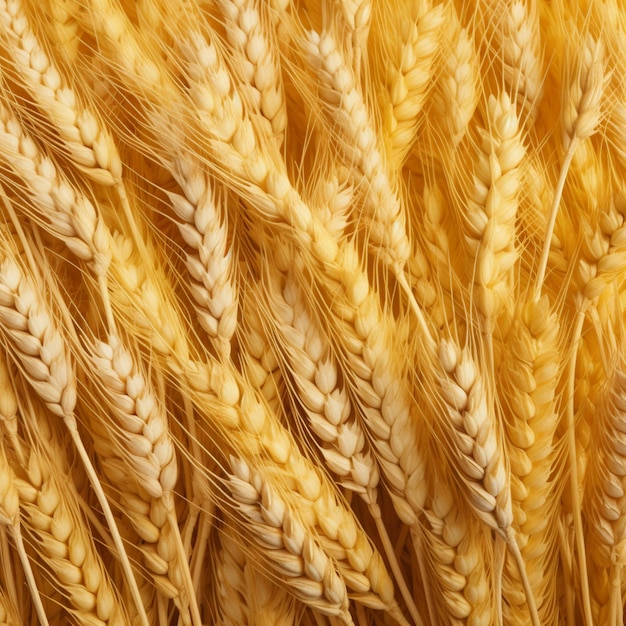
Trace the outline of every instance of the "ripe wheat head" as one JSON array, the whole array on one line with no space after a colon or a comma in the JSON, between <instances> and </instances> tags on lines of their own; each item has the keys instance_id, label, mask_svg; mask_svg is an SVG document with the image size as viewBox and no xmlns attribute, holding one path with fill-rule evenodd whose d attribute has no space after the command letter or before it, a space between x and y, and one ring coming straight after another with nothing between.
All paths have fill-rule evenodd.
<instances>
[{"instance_id":1,"label":"ripe wheat head","mask_svg":"<svg viewBox=\"0 0 626 626\"><path fill-rule=\"evenodd\" d=\"M457 626L624 626L626 598L626 4L617 0L0 0L0 625L181 626Z\"/></svg>"}]
</instances>

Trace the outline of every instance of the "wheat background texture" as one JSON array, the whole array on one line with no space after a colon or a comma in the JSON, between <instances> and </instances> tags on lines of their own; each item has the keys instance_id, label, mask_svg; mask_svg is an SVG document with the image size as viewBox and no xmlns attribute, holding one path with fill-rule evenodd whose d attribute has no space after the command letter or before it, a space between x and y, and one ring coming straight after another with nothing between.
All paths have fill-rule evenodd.
<instances>
[{"instance_id":1,"label":"wheat background texture","mask_svg":"<svg viewBox=\"0 0 626 626\"><path fill-rule=\"evenodd\" d=\"M623 625L626 586L626 6L619 0L0 0L0 624L106 626L493 626Z\"/></svg>"}]
</instances>

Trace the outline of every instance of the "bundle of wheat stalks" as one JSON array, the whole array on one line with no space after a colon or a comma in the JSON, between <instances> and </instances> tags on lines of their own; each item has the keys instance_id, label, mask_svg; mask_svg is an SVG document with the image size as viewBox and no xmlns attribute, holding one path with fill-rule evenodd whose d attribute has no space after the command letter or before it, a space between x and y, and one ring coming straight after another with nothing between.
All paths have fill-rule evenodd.
<instances>
[{"instance_id":1,"label":"bundle of wheat stalks","mask_svg":"<svg viewBox=\"0 0 626 626\"><path fill-rule=\"evenodd\" d=\"M360 625L623 624L626 570L626 8L621 0L34 0L0 0L0 625Z\"/></svg>"}]
</instances>

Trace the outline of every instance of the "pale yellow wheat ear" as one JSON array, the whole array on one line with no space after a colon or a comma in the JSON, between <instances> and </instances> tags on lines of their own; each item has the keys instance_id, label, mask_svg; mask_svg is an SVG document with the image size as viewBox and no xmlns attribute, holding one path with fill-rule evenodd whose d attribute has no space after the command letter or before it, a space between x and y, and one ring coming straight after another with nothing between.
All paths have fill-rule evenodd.
<instances>
[{"instance_id":1,"label":"pale yellow wheat ear","mask_svg":"<svg viewBox=\"0 0 626 626\"><path fill-rule=\"evenodd\" d=\"M512 322L504 349L500 378L507 403L504 408L505 434L508 445L511 470L512 502L514 523L519 526L518 538L522 555L528 567L530 581L542 624L552 621L556 609L554 605L557 562L557 547L555 529L556 517L552 499L559 486L553 478L558 459L557 429L559 420L557 397L557 385L565 364L562 355L562 333L557 313L551 309L546 295L536 302L531 300L521 304ZM520 602L518 575L514 567L509 567L503 591L506 602L505 614L512 619L524 619L527 613L524 603Z\"/></svg>"},{"instance_id":2,"label":"pale yellow wheat ear","mask_svg":"<svg viewBox=\"0 0 626 626\"><path fill-rule=\"evenodd\" d=\"M380 508L377 502L380 471L351 401L348 388L331 349L331 345L310 311L303 293L285 265L287 260L276 255L275 266L286 273L286 278L268 276L266 287L268 310L273 312L271 318L276 327L277 340L285 362L285 369L291 376L298 394L293 394L294 412L298 415L301 406L307 418L305 428L316 435L320 442L320 449L328 469L339 477L343 487L360 495L367 504L376 525L383 548L409 611L417 624L421 621L399 566L388 534L383 524Z\"/></svg>"},{"instance_id":3,"label":"pale yellow wheat ear","mask_svg":"<svg viewBox=\"0 0 626 626\"><path fill-rule=\"evenodd\" d=\"M540 624L534 597L527 575L514 528L508 460L503 453L501 426L496 419L493 395L494 391L489 385L490 375L485 376L469 346L462 349L452 340L444 340L440 343L438 357L441 370L439 377L440 396L446 416L441 425L441 438L445 441L456 467L461 492L477 517L498 534L506 543L515 559L524 588L532 622L536 626Z\"/></svg>"},{"instance_id":4,"label":"pale yellow wheat ear","mask_svg":"<svg viewBox=\"0 0 626 626\"><path fill-rule=\"evenodd\" d=\"M64 68L57 67L54 60L29 23L29 15L23 2L2 2L0 9L11 54L18 74L35 101L48 116L65 145L65 151L73 162L92 179L101 184L110 186L121 185L122 163L112 138L95 112L84 105L63 72Z\"/></svg>"},{"instance_id":5,"label":"pale yellow wheat ear","mask_svg":"<svg viewBox=\"0 0 626 626\"><path fill-rule=\"evenodd\" d=\"M246 553L244 546L240 545L241 538L236 537L232 531L224 528L220 534L219 550L216 556L216 592L218 599L218 609L217 622L226 626L234 626L246 623L250 624L286 626L297 622L297 612L293 596L289 595L285 589L280 587L263 572Z\"/></svg>"},{"instance_id":6,"label":"pale yellow wheat ear","mask_svg":"<svg viewBox=\"0 0 626 626\"><path fill-rule=\"evenodd\" d=\"M113 517L96 472L90 460L79 432L74 412L76 401L76 381L67 341L61 334L48 304L37 289L37 282L41 283L20 264L15 251L5 238L0 252L2 259L0 266L0 325L5 340L9 345L29 384L56 418L62 419L82 460L106 517L115 541L128 583L135 594L134 600L141 615L143 608L132 570Z\"/></svg>"},{"instance_id":7,"label":"pale yellow wheat ear","mask_svg":"<svg viewBox=\"0 0 626 626\"><path fill-rule=\"evenodd\" d=\"M65 456L52 428L46 421L51 417L38 403L28 404L22 411L25 422L36 435L38 443L25 442L24 446L28 449L28 460L25 467L13 467L17 475L15 480L24 527L37 554L39 563L53 580L58 594L64 599L68 613L78 624L104 623L114 625L127 623L128 617L109 575L95 546L93 538L82 514L75 489L63 485L63 474L68 470ZM47 449L42 449L45 442Z\"/></svg>"},{"instance_id":8,"label":"pale yellow wheat ear","mask_svg":"<svg viewBox=\"0 0 626 626\"><path fill-rule=\"evenodd\" d=\"M184 623L198 626L201 622L193 585L179 529L174 500L174 490L178 477L177 461L174 441L169 431L166 413L145 374L137 363L137 358L124 345L119 337L111 336L106 342L98 341L92 349L93 372L100 383L100 390L108 402L110 414L108 429L115 453L126 465L140 487L140 493L147 493L148 517L158 531L155 560L159 560L158 574L167 576L177 592L177 605ZM151 561L151 553L146 559L149 569Z\"/></svg>"},{"instance_id":9,"label":"pale yellow wheat ear","mask_svg":"<svg viewBox=\"0 0 626 626\"><path fill-rule=\"evenodd\" d=\"M439 606L439 612L442 623L446 622L445 615L450 619L473 621L488 623L493 619L494 611L490 578L487 574L487 568L480 567L480 563L491 563L493 559L488 540L488 532L481 528L481 523L470 515L452 485L448 485L436 474L431 478L432 494L428 498L424 513L425 538L424 545L427 550L429 570L433 579L433 585ZM446 465L436 456L438 465Z\"/></svg>"},{"instance_id":10,"label":"pale yellow wheat ear","mask_svg":"<svg viewBox=\"0 0 626 626\"><path fill-rule=\"evenodd\" d=\"M575 58L574 66L565 68L561 107L562 142L565 152L561 167L552 205L545 231L544 246L537 270L535 286L535 298L539 297L544 280L551 240L562 194L569 168L579 142L589 138L595 133L602 114L601 102L606 80L604 54L604 46L601 40L596 40L588 33L583 44Z\"/></svg>"},{"instance_id":11,"label":"pale yellow wheat ear","mask_svg":"<svg viewBox=\"0 0 626 626\"><path fill-rule=\"evenodd\" d=\"M186 265L191 281L190 290L195 303L198 320L202 327L216 343L216 350L220 358L227 359L230 354L231 342L237 323L238 299L238 288L235 281L236 255L229 237L227 211L229 195L215 191L215 182L203 171L201 166L181 159L175 166L178 172L177 179L183 190L184 196L170 191L168 195L176 216L182 221L177 224L181 234L189 250L186 254Z\"/></svg>"},{"instance_id":12,"label":"pale yellow wheat ear","mask_svg":"<svg viewBox=\"0 0 626 626\"><path fill-rule=\"evenodd\" d=\"M617 340L609 335L612 356L608 384L599 401L597 418L593 428L589 469L585 477L585 495L583 503L585 518L588 524L587 537L591 583L593 616L596 621L609 624L620 624L623 618L621 594L624 586L621 564L623 560L622 548L624 530L623 521L624 493L623 486L624 448L622 444L624 427L623 410L624 366L621 337Z\"/></svg>"},{"instance_id":13,"label":"pale yellow wheat ear","mask_svg":"<svg viewBox=\"0 0 626 626\"><path fill-rule=\"evenodd\" d=\"M483 327L487 335L492 332L493 323L498 314L510 299L511 271L517 259L516 242L516 222L522 167L525 151L514 106L509 95L503 92L499 97L490 96L487 103L488 127L480 130L481 144L468 205L468 210L462 217L466 226L465 240L471 255L475 260L472 277L476 291L475 300Z\"/></svg>"},{"instance_id":14,"label":"pale yellow wheat ear","mask_svg":"<svg viewBox=\"0 0 626 626\"><path fill-rule=\"evenodd\" d=\"M364 203L364 217L368 219L368 237L372 244L381 249L383 260L397 272L403 270L409 254L409 246L406 231L405 216L398 197L386 172L385 161L379 145L376 130L359 84L333 31L325 31L321 33L309 32L305 45L310 62L316 71L320 85L320 95L339 131L343 149L349 161L353 161L357 169L355 173L357 184L366 183L371 194Z\"/></svg>"},{"instance_id":15,"label":"pale yellow wheat ear","mask_svg":"<svg viewBox=\"0 0 626 626\"><path fill-rule=\"evenodd\" d=\"M389 155L390 167L393 172L400 170L417 137L417 131L423 118L422 110L427 101L440 49L440 41L444 31L442 25L448 17L445 4L434 4L425 1L413 3L398 3L397 7L386 6L383 2L378 9L380 19L375 22L377 28L372 35L372 46L380 46L380 55L384 57L384 64L379 58L372 58L374 81L373 88L377 96L382 119L382 133ZM388 29L399 29L399 39L388 38Z\"/></svg>"},{"instance_id":16,"label":"pale yellow wheat ear","mask_svg":"<svg viewBox=\"0 0 626 626\"><path fill-rule=\"evenodd\" d=\"M432 128L434 132L433 148L441 153L442 159L447 157L446 152L457 148L465 136L470 121L478 104L479 80L478 57L471 32L468 28L463 28L456 10L449 9L448 14L449 27L441 33L440 67L436 68L435 80L432 97L429 103L429 125L427 132Z\"/></svg>"},{"instance_id":17,"label":"pale yellow wheat ear","mask_svg":"<svg viewBox=\"0 0 626 626\"><path fill-rule=\"evenodd\" d=\"M33 573L22 535L22 528L19 513L19 494L16 481L16 477L7 459L4 443L0 438L0 524L7 527L18 552L38 620L42 626L48 626L48 621ZM9 624L8 617L12 607L8 603L5 607L6 614L4 622Z\"/></svg>"},{"instance_id":18,"label":"pale yellow wheat ear","mask_svg":"<svg viewBox=\"0 0 626 626\"><path fill-rule=\"evenodd\" d=\"M269 551L263 566L271 567L298 598L321 612L339 617L347 624L353 624L348 609L348 597L345 583L336 570L336 566L302 523L297 512L287 507L281 497L265 484L262 474L253 470L243 460L231 459L233 473L229 481L229 489L247 523L252 529L259 548Z\"/></svg>"},{"instance_id":19,"label":"pale yellow wheat ear","mask_svg":"<svg viewBox=\"0 0 626 626\"><path fill-rule=\"evenodd\" d=\"M287 125L287 114L284 90L278 52L276 48L276 35L271 27L270 9L258 0L221 0L219 4L226 20L225 26L228 39L233 47L240 54L238 66L242 74L242 93L262 118L260 126L266 132L273 137L279 147L282 143Z\"/></svg>"}]
</instances>

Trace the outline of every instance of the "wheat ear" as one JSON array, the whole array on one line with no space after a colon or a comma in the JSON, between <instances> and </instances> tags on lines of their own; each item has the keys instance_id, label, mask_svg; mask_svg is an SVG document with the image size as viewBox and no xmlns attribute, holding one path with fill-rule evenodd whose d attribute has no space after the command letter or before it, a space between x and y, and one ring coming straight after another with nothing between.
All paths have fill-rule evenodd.
<instances>
[{"instance_id":1,"label":"wheat ear","mask_svg":"<svg viewBox=\"0 0 626 626\"><path fill-rule=\"evenodd\" d=\"M297 391L298 402L302 405L307 416L308 426L322 442L320 449L328 468L341 479L341 484L346 488L360 495L367 504L373 518L390 565L410 613L417 625L422 621L406 584L384 525L380 508L377 503L379 476L378 466L366 441L366 437L353 411L348 393L329 343L320 330L317 321L312 319L305 302L304 295L288 274L284 283L277 277L269 276L267 285L269 310L274 311L273 320L276 325L286 354L288 369L292 374Z\"/></svg>"},{"instance_id":2,"label":"wheat ear","mask_svg":"<svg viewBox=\"0 0 626 626\"><path fill-rule=\"evenodd\" d=\"M238 539L224 528L220 536L220 548L216 561L216 567L218 615L221 626L238 626L246 623L275 624L279 626L287 626L294 623L296 613L293 598L288 595L287 591L268 578L263 571L254 565L254 560L247 557L242 545L238 545Z\"/></svg>"},{"instance_id":3,"label":"wheat ear","mask_svg":"<svg viewBox=\"0 0 626 626\"><path fill-rule=\"evenodd\" d=\"M177 463L174 442L168 428L167 418L145 375L137 365L137 361L116 336L106 342L96 342L92 359L93 371L100 382L100 388L110 407L109 419L113 417L113 425L108 431L117 452L116 456L125 462L141 489L148 494L149 519L159 530L159 536L155 544L156 551L166 562L167 569L165 573L159 568L158 574L167 576L181 594L177 601L185 622L200 625L201 621L190 572L179 531L173 496L173 492L178 476ZM151 561L146 559L149 568Z\"/></svg>"},{"instance_id":4,"label":"wheat ear","mask_svg":"<svg viewBox=\"0 0 626 626\"><path fill-rule=\"evenodd\" d=\"M248 560L243 548L237 544L237 539L224 529L220 536L220 548L215 558L215 590L216 616L220 626L235 626L248 623L251 608L249 600L249 596L245 574L246 565Z\"/></svg>"},{"instance_id":5,"label":"wheat ear","mask_svg":"<svg viewBox=\"0 0 626 626\"><path fill-rule=\"evenodd\" d=\"M229 489L238 506L239 514L244 516L258 548L267 554L263 565L271 568L299 599L319 611L340 617L345 624L353 624L348 609L348 597L345 585L334 564L329 558L316 539L301 522L298 515L266 481L261 473L250 468L243 460L232 458L231 462L232 474L228 481Z\"/></svg>"},{"instance_id":6,"label":"wheat ear","mask_svg":"<svg viewBox=\"0 0 626 626\"><path fill-rule=\"evenodd\" d=\"M568 427L574 431L574 402L576 366L586 312L593 309L594 304L611 288L614 282L622 280L626 266L626 228L625 217L626 203L623 195L618 192L607 209L599 215L599 222L595 228L585 223L583 227L584 234L581 258L579 262L579 291L577 295L577 309L572 335L572 352L570 356L568 376L568 402L567 409ZM579 490L572 485L572 502L578 553L584 554L584 540L580 508L576 508L576 503L580 501ZM588 591L588 583L583 589L583 599L586 619L591 620ZM568 432L569 453L571 458L577 447L573 432ZM581 559L580 567L581 585L587 580L586 563ZM571 469L571 481L577 480L577 467Z\"/></svg>"},{"instance_id":7,"label":"wheat ear","mask_svg":"<svg viewBox=\"0 0 626 626\"><path fill-rule=\"evenodd\" d=\"M179 160L174 168L178 173L176 178L184 192L184 196L169 191L168 196L177 217L183 221L177 224L181 234L190 251L186 251L186 265L191 282L190 290L196 305L196 312L201 326L216 342L217 351L222 359L228 359L231 341L237 324L238 294L234 279L235 257L232 246L228 242L229 237L226 210L227 198L216 192L208 175L198 166L194 167L189 161Z\"/></svg>"},{"instance_id":8,"label":"wheat ear","mask_svg":"<svg viewBox=\"0 0 626 626\"><path fill-rule=\"evenodd\" d=\"M20 445L18 434L18 421L17 417L18 407L17 397L15 391L12 378L10 374L9 365L4 355L0 353L0 420L10 444L15 451L20 462L25 462L25 457Z\"/></svg>"},{"instance_id":9,"label":"wheat ear","mask_svg":"<svg viewBox=\"0 0 626 626\"><path fill-rule=\"evenodd\" d=\"M270 23L269 10L258 0L221 0L219 4L226 19L226 30L229 41L239 56L238 68L242 75L242 95L248 99L254 110L258 111L269 126L267 133L274 138L279 147L282 143L287 123L287 112L280 64Z\"/></svg>"},{"instance_id":10,"label":"wheat ear","mask_svg":"<svg viewBox=\"0 0 626 626\"><path fill-rule=\"evenodd\" d=\"M297 505L310 513L307 517L310 527L315 527L324 547L335 559L340 572L347 585L358 594L358 601L370 607L388 611L395 619L402 620L394 595L393 584L378 552L373 549L367 536L357 522L353 512L337 500L335 492L325 475L320 473L310 461L300 453L290 434L255 396L250 387L233 372L216 364L189 363L183 373L200 416L215 425L221 436L227 438L229 448L246 454L246 458L264 459L263 467L273 466L272 479L297 501Z\"/></svg>"},{"instance_id":11,"label":"wheat ear","mask_svg":"<svg viewBox=\"0 0 626 626\"><path fill-rule=\"evenodd\" d=\"M97 114L82 102L78 94L63 74L63 69L57 66L29 24L29 16L22 1L11 0L0 3L0 16L3 20L10 43L12 57L27 88L43 112L48 116L64 143L66 151L71 160L90 178L101 185L116 186L124 202L126 195L122 181L122 162L112 137Z\"/></svg>"},{"instance_id":12,"label":"wheat ear","mask_svg":"<svg viewBox=\"0 0 626 626\"><path fill-rule=\"evenodd\" d=\"M244 292L242 306L243 320L240 326L239 340L242 364L242 372L251 385L260 392L273 413L279 417L283 415L282 397L284 382L280 372L280 366L270 342L268 332L263 323L256 298L256 292L250 288Z\"/></svg>"},{"instance_id":13,"label":"wheat ear","mask_svg":"<svg viewBox=\"0 0 626 626\"><path fill-rule=\"evenodd\" d=\"M0 327L17 360L20 364L26 379L54 415L63 419L101 505L119 553L119 557L144 625L147 626L147 620L128 558L124 548L109 505L79 433L74 412L76 401L76 383L70 357L63 337L58 330L52 315L40 297L32 279L27 276L9 250L5 241L3 253L5 257L0 266Z\"/></svg>"},{"instance_id":14,"label":"wheat ear","mask_svg":"<svg viewBox=\"0 0 626 626\"><path fill-rule=\"evenodd\" d=\"M23 2L13 1L0 3L0 15L6 28L5 32L9 37L13 58L27 87L43 110L49 115L67 146L70 156L85 172L102 184L113 185L121 176L121 160L109 135L102 130L94 114L78 104L76 91L69 86L31 27Z\"/></svg>"},{"instance_id":15,"label":"wheat ear","mask_svg":"<svg viewBox=\"0 0 626 626\"><path fill-rule=\"evenodd\" d=\"M7 525L15 544L29 589L37 618L42 626L49 626L48 621L25 547L22 535L19 514L19 494L16 485L16 477L9 464L4 446L4 441L0 437L0 525ZM3 623L1 618L0 623Z\"/></svg>"},{"instance_id":16,"label":"wheat ear","mask_svg":"<svg viewBox=\"0 0 626 626\"><path fill-rule=\"evenodd\" d=\"M21 179L31 200L27 210L35 213L36 217L80 259L88 262L98 281L109 325L114 328L113 315L108 295L107 273L111 255L110 246L110 234L96 206L70 182L51 158L43 151L26 131L18 118L0 103L0 153L3 159Z\"/></svg>"},{"instance_id":17,"label":"wheat ear","mask_svg":"<svg viewBox=\"0 0 626 626\"><path fill-rule=\"evenodd\" d=\"M604 47L601 40L596 41L591 35L587 35L585 44L576 56L576 62L574 68L567 68L571 74L564 77L566 87L563 91L561 110L562 142L566 152L561 167L546 228L542 255L537 267L535 283L535 300L539 297L544 282L550 246L560 202L570 165L576 151L578 144L594 134L601 119L601 105L606 79L604 63Z\"/></svg>"},{"instance_id":18,"label":"wheat ear","mask_svg":"<svg viewBox=\"0 0 626 626\"><path fill-rule=\"evenodd\" d=\"M425 534L425 544L429 547L427 559L443 601L444 611L452 618L458 620L467 620L467 623L490 623L493 616L492 592L485 562L490 562L490 552L488 548L486 533L479 527L480 522L469 516L462 502L455 501L455 493L444 481L436 479L433 482L433 492L425 510L424 517L428 530Z\"/></svg>"},{"instance_id":19,"label":"wheat ear","mask_svg":"<svg viewBox=\"0 0 626 626\"><path fill-rule=\"evenodd\" d=\"M112 300L115 304L120 317L130 324L136 334L143 340L150 343L153 349L161 355L185 362L188 358L189 348L178 311L173 304L174 300L170 285L153 245L144 239L143 250L139 250L132 239L120 233L113 233L111 244L110 287Z\"/></svg>"},{"instance_id":20,"label":"wheat ear","mask_svg":"<svg viewBox=\"0 0 626 626\"><path fill-rule=\"evenodd\" d=\"M463 494L477 516L504 539L517 563L534 626L540 626L539 616L512 525L513 521L509 472L503 452L502 440L489 395L491 391L468 347L460 350L454 342L443 340L439 348L439 361L442 374L439 379L441 397L448 417L441 425L445 430L441 433L443 440L450 440L452 457L456 463Z\"/></svg>"},{"instance_id":21,"label":"wheat ear","mask_svg":"<svg viewBox=\"0 0 626 626\"><path fill-rule=\"evenodd\" d=\"M341 145L346 154L347 161L357 166L359 178L367 185L368 197L364 204L364 215L368 220L368 237L383 253L386 262L398 272L404 270L410 251L403 209L387 175L384 159L378 145L376 132L362 94L352 70L347 63L335 36L330 32L316 33L311 31L305 43L308 56L320 81L319 96L326 103L341 134Z\"/></svg>"},{"instance_id":22,"label":"wheat ear","mask_svg":"<svg viewBox=\"0 0 626 626\"><path fill-rule=\"evenodd\" d=\"M599 580L591 585L598 623L617 624L622 621L622 566L624 559L622 544L626 536L626 529L623 522L626 503L625 489L626 463L626 418L624 396L626 384L626 369L622 352L623 343L614 344L611 349L614 353L608 374L609 382L600 400L593 427L589 466L585 478L584 511L589 542L588 559L595 566Z\"/></svg>"},{"instance_id":23,"label":"wheat ear","mask_svg":"<svg viewBox=\"0 0 626 626\"><path fill-rule=\"evenodd\" d=\"M438 69L432 97L431 122L439 131L433 142L436 148L443 151L447 150L449 146L455 149L465 137L469 123L475 111L478 101L479 72L477 55L473 40L467 28L462 28L460 20L455 10L451 7L448 11L448 19L453 25L442 34L441 53L442 67ZM447 157L444 151L442 158ZM443 141L438 141L440 135Z\"/></svg>"},{"instance_id":24,"label":"wheat ear","mask_svg":"<svg viewBox=\"0 0 626 626\"><path fill-rule=\"evenodd\" d=\"M31 535L35 549L52 576L60 583L60 593L67 597L75 619L82 625L104 624L119 625L128 623L128 618L116 590L112 584L81 513L75 492L63 485L59 475L59 467L54 465L43 451L33 447L30 451L27 467L22 469L22 475L16 479L24 525ZM38 417L35 426L40 428L42 436L49 437L50 432ZM60 449L53 444L53 454L62 454Z\"/></svg>"},{"instance_id":25,"label":"wheat ear","mask_svg":"<svg viewBox=\"0 0 626 626\"><path fill-rule=\"evenodd\" d=\"M440 51L441 27L447 17L443 3L430 8L428 2L421 2L399 21L400 39L387 62L386 83L381 93L382 101L380 107L383 114L383 125L381 130L386 136L389 143L390 159L390 166L395 172L400 170L415 140L422 109L427 98L434 74L435 62Z\"/></svg>"},{"instance_id":26,"label":"wheat ear","mask_svg":"<svg viewBox=\"0 0 626 626\"><path fill-rule=\"evenodd\" d=\"M504 77L511 94L516 94L517 105L522 109L530 120L534 119L542 96L544 75L540 34L539 11L535 0L508 0L506 5L502 31L503 39L502 48Z\"/></svg>"},{"instance_id":27,"label":"wheat ear","mask_svg":"<svg viewBox=\"0 0 626 626\"><path fill-rule=\"evenodd\" d=\"M521 164L525 154L514 106L507 94L503 93L497 98L491 95L487 104L488 128L480 131L481 145L468 204L469 209L463 216L466 226L465 239L471 255L475 260L473 281L477 291L477 306L486 327L490 328L504 302L509 301L510 285L510 273L517 258L515 246L517 207L521 181Z\"/></svg>"},{"instance_id":28,"label":"wheat ear","mask_svg":"<svg viewBox=\"0 0 626 626\"><path fill-rule=\"evenodd\" d=\"M42 20L42 25L50 35L50 38L59 43L57 50L59 54L63 56L63 61L70 67L76 62L79 56L80 36L80 28L75 16L73 0L48 0L46 3L46 16L50 18Z\"/></svg>"},{"instance_id":29,"label":"wheat ear","mask_svg":"<svg viewBox=\"0 0 626 626\"><path fill-rule=\"evenodd\" d=\"M385 161L377 140L376 130L361 90L336 38L332 32L326 31L320 34L312 30L303 44L309 60L315 69L320 85L318 90L320 98L329 109L333 120L340 131L340 144L347 162L355 167L356 183L365 185L368 192L363 205L362 219L367 226L367 240L374 249L376 258L380 257L385 265L391 269L407 298L425 337L430 338L430 332L422 311L409 285L405 272L411 252L406 224L405 209L389 177ZM290 222L300 226L304 219L311 220L301 208L302 202L294 201L287 206L298 214L290 218ZM291 194L282 193L286 198ZM316 232L314 239L320 237Z\"/></svg>"},{"instance_id":30,"label":"wheat ear","mask_svg":"<svg viewBox=\"0 0 626 626\"><path fill-rule=\"evenodd\" d=\"M549 505L550 499L555 490L553 476L557 459L556 440L558 417L556 398L557 383L563 368L561 353L560 323L557 314L551 310L547 295L536 302L531 300L521 305L513 320L505 347L500 376L505 402L505 427L511 468L514 523L519 527L518 538L522 555L526 563L542 624L552 622L554 614L553 598L555 594L556 546L554 531L550 521L554 514ZM510 619L524 619L527 614L517 588L504 587ZM517 572L510 575L516 583Z\"/></svg>"}]
</instances>

